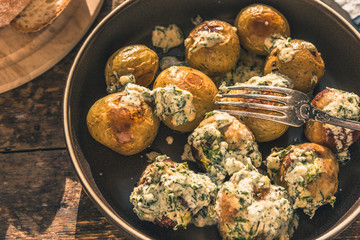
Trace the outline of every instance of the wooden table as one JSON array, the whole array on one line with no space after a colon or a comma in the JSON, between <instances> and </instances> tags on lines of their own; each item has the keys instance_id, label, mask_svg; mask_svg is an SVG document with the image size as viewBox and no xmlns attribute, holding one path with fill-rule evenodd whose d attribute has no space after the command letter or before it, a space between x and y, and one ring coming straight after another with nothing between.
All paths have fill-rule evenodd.
<instances>
[{"instance_id":1,"label":"wooden table","mask_svg":"<svg viewBox=\"0 0 360 240\"><path fill-rule=\"evenodd\" d=\"M62 109L63 93L67 76L74 58L82 43L84 38L67 56L51 69L25 85L0 95L0 234L0 239L71 239L75 238L86 239L125 239L121 231L111 224L102 216L82 190L81 184L77 180L66 149L63 132ZM336 239L360 239L360 216L351 226ZM94 25L100 21L120 0L105 0L103 7Z\"/></svg>"}]
</instances>

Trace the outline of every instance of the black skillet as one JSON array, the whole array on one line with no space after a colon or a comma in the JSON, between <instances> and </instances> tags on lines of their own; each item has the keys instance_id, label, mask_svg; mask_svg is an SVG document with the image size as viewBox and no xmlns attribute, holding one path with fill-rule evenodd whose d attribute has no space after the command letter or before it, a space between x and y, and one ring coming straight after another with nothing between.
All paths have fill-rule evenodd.
<instances>
[{"instance_id":1,"label":"black skillet","mask_svg":"<svg viewBox=\"0 0 360 240\"><path fill-rule=\"evenodd\" d=\"M245 6L255 3L263 3L274 7L284 14L291 26L291 37L306 40L315 44L322 55L326 65L326 73L320 85L315 90L315 94L328 86L354 92L360 95L360 35L347 21L320 1L314 0L265 0L261 1L245 0L136 0L125 2L103 20L90 35L79 52L69 75L64 98L64 121L67 146L76 172L86 192L106 217L117 226L124 230L131 238L180 239L221 239L215 226L200 228L190 225L187 230L174 231L158 227L148 222L140 221L133 212L128 197L147 163L145 153L153 150L170 156L179 161L188 135L174 132L161 125L158 135L151 147L140 154L128 157L120 155L93 140L86 127L86 116L89 109L96 100L106 95L104 73L105 63L112 53L125 45L141 43L151 47L151 32L155 25L166 25L174 23L180 26L186 36L193 27L190 19L199 14L204 20L215 19L224 20L232 23L237 13ZM311 220L300 212L300 225L292 239L331 238L340 233L360 212L360 142L351 147L352 160L340 168L340 180L335 207L324 206L317 210L315 217ZM268 154L271 147L275 146L284 147L290 144L306 142L302 128L290 128L287 133L278 140L259 145L264 157ZM171 146L165 140L166 136L173 136L175 140ZM341 13L345 13L331 0L327 1ZM178 48L169 52L174 56L182 52ZM155 49L161 58L160 49Z\"/></svg>"}]
</instances>

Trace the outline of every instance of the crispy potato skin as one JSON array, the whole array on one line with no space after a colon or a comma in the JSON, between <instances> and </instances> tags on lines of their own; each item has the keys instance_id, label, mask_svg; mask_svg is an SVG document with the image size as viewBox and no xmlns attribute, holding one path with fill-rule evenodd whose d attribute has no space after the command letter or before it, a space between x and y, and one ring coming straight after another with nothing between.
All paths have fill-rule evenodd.
<instances>
[{"instance_id":1,"label":"crispy potato skin","mask_svg":"<svg viewBox=\"0 0 360 240\"><path fill-rule=\"evenodd\" d=\"M248 50L260 55L268 55L268 54L264 47L264 40L269 37L273 34L279 34L285 37L290 36L290 28L288 23L286 19L280 12L273 8L269 6L261 4L255 4L247 7L241 10L236 17L234 25L238 29L238 33L240 40L241 44Z\"/></svg>"},{"instance_id":2,"label":"crispy potato skin","mask_svg":"<svg viewBox=\"0 0 360 240\"><path fill-rule=\"evenodd\" d=\"M118 102L127 93L121 92L117 93L111 94L96 101L90 109L87 116L87 123L88 129L92 137L97 141L115 151L123 155L133 155L143 150L151 144L155 138L158 130L160 121L153 112L151 107L143 101L140 106L131 106Z\"/></svg>"},{"instance_id":3,"label":"crispy potato skin","mask_svg":"<svg viewBox=\"0 0 360 240\"><path fill-rule=\"evenodd\" d=\"M189 66L199 70L210 76L215 76L230 71L236 64L240 56L240 44L239 39L236 32L236 28L229 24L225 22L217 20L213 20L211 21L206 21L200 24L194 28L191 32L188 37L189 41L187 43L185 47L185 56L188 62ZM190 51L195 41L195 39L200 31L212 32L216 32L220 34L225 37L225 41L217 44L211 47L203 47L193 52Z\"/></svg>"},{"instance_id":4,"label":"crispy potato skin","mask_svg":"<svg viewBox=\"0 0 360 240\"><path fill-rule=\"evenodd\" d=\"M179 88L190 92L193 96L193 103L195 107L196 111L196 116L194 120L178 126L174 126L171 122L171 118L169 117L165 118L163 122L170 128L177 131L185 132L189 132L195 129L199 123L203 120L205 113L215 109L214 100L218 92L217 88L211 79L203 73L198 70L188 67L180 66L178 67L171 67L161 72L154 82L154 88L165 87L171 85L175 85Z\"/></svg>"},{"instance_id":5,"label":"crispy potato skin","mask_svg":"<svg viewBox=\"0 0 360 240\"><path fill-rule=\"evenodd\" d=\"M281 62L279 55L280 50L278 48L274 48L268 56L265 64L264 71L265 75L272 72L278 72L286 76L292 80L294 85L294 89L307 93L311 92L316 86L323 76L325 72L325 65L320 53L315 48L315 51L311 51L302 44L303 40L294 39L290 41L295 53L292 60L287 62ZM317 78L317 82L312 83L313 76L314 73Z\"/></svg>"},{"instance_id":6,"label":"crispy potato skin","mask_svg":"<svg viewBox=\"0 0 360 240\"><path fill-rule=\"evenodd\" d=\"M289 127L287 125L271 121L247 117L242 118L242 120L245 124L251 131L254 135L257 142L266 142L274 140L282 136L286 132ZM227 101L257 103L279 106L281 104L278 103L260 100L239 98L224 98L223 101ZM281 115L278 113L250 108L239 107L225 106L221 106L221 109L236 110L246 111L253 112L268 114L273 115ZM241 90L232 90L228 93L232 94L241 93L250 93L249 91ZM263 94L274 95L280 95L272 92L272 94L264 92Z\"/></svg>"},{"instance_id":7,"label":"crispy potato skin","mask_svg":"<svg viewBox=\"0 0 360 240\"><path fill-rule=\"evenodd\" d=\"M338 152L347 148L353 143L360 137L360 131L351 131L350 133L352 136L353 141L350 143L346 143L346 139L342 140L343 149L337 149L336 144L333 133L324 127L324 123L313 121L308 121L305 126L305 135L310 142L316 143L325 146L329 148L334 152ZM311 104L321 110L331 102L334 97L336 93L330 89L325 89L317 94L313 99Z\"/></svg>"},{"instance_id":8,"label":"crispy potato skin","mask_svg":"<svg viewBox=\"0 0 360 240\"><path fill-rule=\"evenodd\" d=\"M320 169L321 175L316 180L309 183L307 187L311 194L314 201L320 201L324 198L332 197L336 192L338 187L338 179L339 167L338 162L334 154L327 148L318 144L312 143L305 143L300 145L296 146L296 148L313 150L316 154L321 160L320 165ZM289 155L292 151L290 151L284 158L281 164L280 173L279 179L275 179L275 183L282 186L286 187L285 181L282 181L284 178L286 170L291 166L292 162Z\"/></svg>"},{"instance_id":9,"label":"crispy potato skin","mask_svg":"<svg viewBox=\"0 0 360 240\"><path fill-rule=\"evenodd\" d=\"M135 76L136 84L146 87L153 81L159 65L159 60L157 55L154 51L147 47L143 45L132 45L121 48L112 54L112 55L108 60L105 69L105 76L107 87L111 83L115 83L118 79L116 78L128 74L132 74ZM117 77L113 74L116 72Z\"/></svg>"}]
</instances>

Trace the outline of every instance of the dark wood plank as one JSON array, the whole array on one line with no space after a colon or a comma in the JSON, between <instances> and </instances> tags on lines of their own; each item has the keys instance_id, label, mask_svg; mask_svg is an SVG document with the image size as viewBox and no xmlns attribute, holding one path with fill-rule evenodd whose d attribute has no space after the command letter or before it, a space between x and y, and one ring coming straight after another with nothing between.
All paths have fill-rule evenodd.
<instances>
[{"instance_id":1,"label":"dark wood plank","mask_svg":"<svg viewBox=\"0 0 360 240\"><path fill-rule=\"evenodd\" d=\"M69 220L73 219L75 233L75 224L78 204L81 190L81 186L74 177L74 173L66 150L55 150L53 151L39 151L19 153L0 154L0 222L0 239L4 239L7 234L7 239L13 239L17 238L24 239L34 236L50 236L49 231L55 232L59 235L69 236L67 232ZM67 211L70 214L62 214Z\"/></svg>"},{"instance_id":2,"label":"dark wood plank","mask_svg":"<svg viewBox=\"0 0 360 240\"><path fill-rule=\"evenodd\" d=\"M112 224L103 216L83 191L79 205L78 213L76 230L75 237L81 239L129 239L124 236L123 232L116 227Z\"/></svg>"},{"instance_id":3,"label":"dark wood plank","mask_svg":"<svg viewBox=\"0 0 360 240\"><path fill-rule=\"evenodd\" d=\"M1 111L0 120L0 152L19 151L34 149L65 148L62 118L62 99L67 76L71 66L76 50L74 50L57 65L39 77L27 84L13 90L0 95L0 107Z\"/></svg>"}]
</instances>

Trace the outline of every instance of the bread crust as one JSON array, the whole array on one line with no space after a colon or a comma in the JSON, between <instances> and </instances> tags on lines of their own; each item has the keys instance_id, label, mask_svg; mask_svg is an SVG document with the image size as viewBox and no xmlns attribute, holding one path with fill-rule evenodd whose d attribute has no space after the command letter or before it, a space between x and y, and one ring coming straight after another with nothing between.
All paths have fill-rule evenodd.
<instances>
[{"instance_id":1,"label":"bread crust","mask_svg":"<svg viewBox=\"0 0 360 240\"><path fill-rule=\"evenodd\" d=\"M42 29L53 22L57 18L70 2L72 0L55 0L51 1L37 0L32 0L28 6L14 19L12 20L10 24L16 31L23 32L36 32Z\"/></svg>"},{"instance_id":2,"label":"bread crust","mask_svg":"<svg viewBox=\"0 0 360 240\"><path fill-rule=\"evenodd\" d=\"M12 20L20 13L24 10L25 7L29 4L31 0L0 0L0 27L3 27L9 25Z\"/></svg>"}]
</instances>

